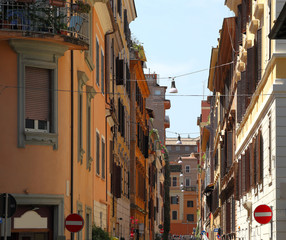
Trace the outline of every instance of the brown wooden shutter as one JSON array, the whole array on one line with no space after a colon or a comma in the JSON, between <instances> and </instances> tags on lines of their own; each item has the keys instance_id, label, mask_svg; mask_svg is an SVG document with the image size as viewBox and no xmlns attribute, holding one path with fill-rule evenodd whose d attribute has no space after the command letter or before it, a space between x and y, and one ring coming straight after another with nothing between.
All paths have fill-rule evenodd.
<instances>
[{"instance_id":1,"label":"brown wooden shutter","mask_svg":"<svg viewBox=\"0 0 286 240\"><path fill-rule=\"evenodd\" d=\"M241 162L241 166L242 182L242 195L244 195L246 191L246 186L245 181L246 183L245 177L246 179L245 173L246 175L246 164L245 157L246 159L245 155L242 155Z\"/></svg>"},{"instance_id":2,"label":"brown wooden shutter","mask_svg":"<svg viewBox=\"0 0 286 240\"><path fill-rule=\"evenodd\" d=\"M50 121L51 99L51 70L47 69L31 67L25 67L25 119L40 120L46 121Z\"/></svg>"},{"instance_id":3,"label":"brown wooden shutter","mask_svg":"<svg viewBox=\"0 0 286 240\"><path fill-rule=\"evenodd\" d=\"M242 87L241 85L242 90L241 97L242 115L242 117L244 116L246 109L246 100L247 86L246 71L242 71L244 72L241 72L241 81Z\"/></svg>"},{"instance_id":4,"label":"brown wooden shutter","mask_svg":"<svg viewBox=\"0 0 286 240\"><path fill-rule=\"evenodd\" d=\"M236 113L237 117L237 121L239 124L242 120L242 82L241 80L237 82L237 115Z\"/></svg>"},{"instance_id":5,"label":"brown wooden shutter","mask_svg":"<svg viewBox=\"0 0 286 240\"><path fill-rule=\"evenodd\" d=\"M232 164L233 158L233 135L232 131L228 131L227 134L227 166L228 170L229 170Z\"/></svg>"},{"instance_id":6,"label":"brown wooden shutter","mask_svg":"<svg viewBox=\"0 0 286 240\"><path fill-rule=\"evenodd\" d=\"M254 143L255 142L251 143L249 149L250 147L250 184L252 188L254 185Z\"/></svg>"},{"instance_id":7,"label":"brown wooden shutter","mask_svg":"<svg viewBox=\"0 0 286 240\"><path fill-rule=\"evenodd\" d=\"M258 29L257 34L256 44L257 48L257 54L256 58L257 64L256 63L257 69L257 71L256 86L261 79L262 63L262 29Z\"/></svg>"},{"instance_id":8,"label":"brown wooden shutter","mask_svg":"<svg viewBox=\"0 0 286 240\"><path fill-rule=\"evenodd\" d=\"M248 85L247 83L248 89L248 91L247 92L249 96L247 96L247 105L249 104L253 93L254 93L255 89L255 53L256 55L255 50L256 48L254 47L250 47L252 48L247 49L247 65L246 69L247 79Z\"/></svg>"},{"instance_id":9,"label":"brown wooden shutter","mask_svg":"<svg viewBox=\"0 0 286 240\"><path fill-rule=\"evenodd\" d=\"M114 185L113 183L114 189L114 196L117 198L121 198L122 181L121 172L121 167L116 165L115 162L113 167L114 173L114 178L113 176L114 181Z\"/></svg>"},{"instance_id":10,"label":"brown wooden shutter","mask_svg":"<svg viewBox=\"0 0 286 240\"><path fill-rule=\"evenodd\" d=\"M242 5L241 9L242 7L242 13L241 11L242 17L242 33L245 33L246 31L247 15L247 2L246 0L242 0Z\"/></svg>"},{"instance_id":11,"label":"brown wooden shutter","mask_svg":"<svg viewBox=\"0 0 286 240\"><path fill-rule=\"evenodd\" d=\"M249 192L250 188L250 152L249 147L246 152L245 157L246 162L245 165L245 178L246 192Z\"/></svg>"},{"instance_id":12,"label":"brown wooden shutter","mask_svg":"<svg viewBox=\"0 0 286 240\"><path fill-rule=\"evenodd\" d=\"M242 4L238 5L238 13L237 20L238 22L237 21L238 32L237 30L238 36L238 44L241 45L242 43L242 5L240 5Z\"/></svg>"},{"instance_id":13,"label":"brown wooden shutter","mask_svg":"<svg viewBox=\"0 0 286 240\"><path fill-rule=\"evenodd\" d=\"M258 138L255 139L254 154L254 181L255 185L257 184L258 180L258 170L259 154L259 145L258 147L259 143Z\"/></svg>"},{"instance_id":14,"label":"brown wooden shutter","mask_svg":"<svg viewBox=\"0 0 286 240\"><path fill-rule=\"evenodd\" d=\"M119 85L123 85L124 73L124 61L120 59L119 58L118 56L116 59L116 84Z\"/></svg>"},{"instance_id":15,"label":"brown wooden shutter","mask_svg":"<svg viewBox=\"0 0 286 240\"><path fill-rule=\"evenodd\" d=\"M264 173L263 175L264 167L264 159L263 155L264 151L264 143L262 133L260 130L260 182L263 182Z\"/></svg>"},{"instance_id":16,"label":"brown wooden shutter","mask_svg":"<svg viewBox=\"0 0 286 240\"><path fill-rule=\"evenodd\" d=\"M239 165L240 165L240 161L239 161L235 170L235 199L238 200L239 200L239 195L240 197L239 192L239 185L240 187L239 181L240 173L239 175L240 171L239 173L240 168Z\"/></svg>"},{"instance_id":17,"label":"brown wooden shutter","mask_svg":"<svg viewBox=\"0 0 286 240\"><path fill-rule=\"evenodd\" d=\"M225 164L225 162L224 158L225 160L224 153L224 148L225 147L221 146L220 153L221 160L220 165L221 165L221 169L222 179L224 177L225 173L225 166L226 168Z\"/></svg>"}]
</instances>

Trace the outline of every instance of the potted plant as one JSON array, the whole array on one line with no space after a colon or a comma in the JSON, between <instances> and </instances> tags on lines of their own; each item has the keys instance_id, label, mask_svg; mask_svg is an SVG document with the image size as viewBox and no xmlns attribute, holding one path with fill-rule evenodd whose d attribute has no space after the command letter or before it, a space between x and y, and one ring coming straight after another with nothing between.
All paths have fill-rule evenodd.
<instances>
[{"instance_id":1,"label":"potted plant","mask_svg":"<svg viewBox=\"0 0 286 240\"><path fill-rule=\"evenodd\" d=\"M79 0L80 1L76 1L76 2L73 6L73 10L79 13L89 13L91 9L91 6L89 4Z\"/></svg>"}]
</instances>

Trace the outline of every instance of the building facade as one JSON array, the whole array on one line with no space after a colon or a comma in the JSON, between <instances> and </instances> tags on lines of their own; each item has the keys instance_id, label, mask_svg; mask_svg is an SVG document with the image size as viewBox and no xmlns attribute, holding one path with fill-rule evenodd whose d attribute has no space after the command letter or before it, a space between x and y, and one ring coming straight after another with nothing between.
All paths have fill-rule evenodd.
<instances>
[{"instance_id":1,"label":"building facade","mask_svg":"<svg viewBox=\"0 0 286 240\"><path fill-rule=\"evenodd\" d=\"M171 225L170 235L180 235L190 237L193 235L197 225L197 196L198 198L197 171L198 158L197 149L197 139L186 138L182 138L182 144L176 144L178 138L167 138L166 145L169 154L170 170L170 201L171 205L170 209Z\"/></svg>"}]
</instances>

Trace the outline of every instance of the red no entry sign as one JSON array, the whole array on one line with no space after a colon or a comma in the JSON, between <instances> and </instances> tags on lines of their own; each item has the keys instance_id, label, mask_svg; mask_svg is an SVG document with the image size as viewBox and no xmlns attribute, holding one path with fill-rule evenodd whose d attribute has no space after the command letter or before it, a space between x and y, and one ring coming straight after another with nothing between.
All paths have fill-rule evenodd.
<instances>
[{"instance_id":1,"label":"red no entry sign","mask_svg":"<svg viewBox=\"0 0 286 240\"><path fill-rule=\"evenodd\" d=\"M82 217L78 214L71 214L67 216L65 220L65 227L66 227L68 231L72 232L76 232L80 231L83 227L84 225L84 221Z\"/></svg>"},{"instance_id":2,"label":"red no entry sign","mask_svg":"<svg viewBox=\"0 0 286 240\"><path fill-rule=\"evenodd\" d=\"M271 208L269 206L265 205L260 205L257 207L256 208L254 212L254 217L257 222L262 224L266 224L270 222L272 218L273 213L272 212Z\"/></svg>"},{"instance_id":3,"label":"red no entry sign","mask_svg":"<svg viewBox=\"0 0 286 240\"><path fill-rule=\"evenodd\" d=\"M161 234L164 233L164 229L160 229L160 232Z\"/></svg>"}]
</instances>

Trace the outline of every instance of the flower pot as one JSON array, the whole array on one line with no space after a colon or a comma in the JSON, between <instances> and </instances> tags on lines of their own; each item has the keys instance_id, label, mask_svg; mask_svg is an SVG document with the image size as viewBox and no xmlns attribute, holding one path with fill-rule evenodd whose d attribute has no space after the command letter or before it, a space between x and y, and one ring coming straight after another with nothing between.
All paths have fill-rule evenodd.
<instances>
[{"instance_id":1,"label":"flower pot","mask_svg":"<svg viewBox=\"0 0 286 240\"><path fill-rule=\"evenodd\" d=\"M66 0L49 0L51 5L58 7L65 7L66 3Z\"/></svg>"}]
</instances>

